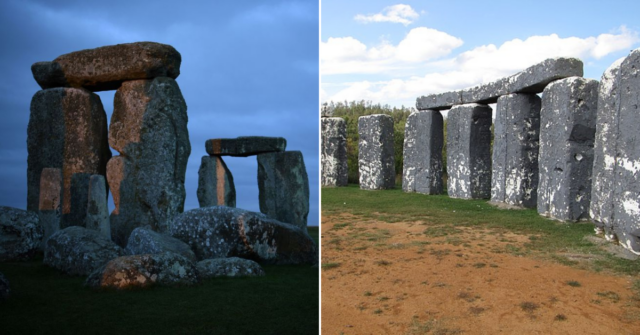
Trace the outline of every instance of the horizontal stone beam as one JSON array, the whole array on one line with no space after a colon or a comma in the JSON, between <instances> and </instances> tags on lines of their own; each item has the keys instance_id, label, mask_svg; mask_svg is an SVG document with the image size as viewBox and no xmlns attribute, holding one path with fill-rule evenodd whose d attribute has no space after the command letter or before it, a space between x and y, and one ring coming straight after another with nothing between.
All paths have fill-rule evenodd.
<instances>
[{"instance_id":1,"label":"horizontal stone beam","mask_svg":"<svg viewBox=\"0 0 640 335\"><path fill-rule=\"evenodd\" d=\"M583 64L581 60L574 58L552 58L532 66L514 75L486 84L467 89L423 96L417 98L416 107L419 110L439 110L448 109L455 105L474 103L488 104L497 102L497 99L501 96L513 93L541 93L548 84L556 80L574 76L583 77Z\"/></svg>"},{"instance_id":2,"label":"horizontal stone beam","mask_svg":"<svg viewBox=\"0 0 640 335\"><path fill-rule=\"evenodd\" d=\"M233 139L210 139L205 142L205 149L208 154L214 156L230 156L245 157L264 153L285 151L286 147L286 139L279 137L271 137L252 136L248 137L240 137Z\"/></svg>"}]
</instances>

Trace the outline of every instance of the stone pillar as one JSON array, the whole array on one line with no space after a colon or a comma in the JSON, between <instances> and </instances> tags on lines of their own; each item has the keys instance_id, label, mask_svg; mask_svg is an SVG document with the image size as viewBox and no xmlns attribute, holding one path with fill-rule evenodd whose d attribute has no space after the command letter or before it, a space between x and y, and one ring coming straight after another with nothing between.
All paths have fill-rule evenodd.
<instances>
[{"instance_id":1,"label":"stone pillar","mask_svg":"<svg viewBox=\"0 0 640 335\"><path fill-rule=\"evenodd\" d=\"M70 206L70 211L62 215L61 229L62 229L72 226L78 226L85 227L85 220L87 213L87 200L89 196L89 180L92 174L88 173L76 173L72 175L70 193L71 193Z\"/></svg>"},{"instance_id":2,"label":"stone pillar","mask_svg":"<svg viewBox=\"0 0 640 335\"><path fill-rule=\"evenodd\" d=\"M104 236L110 239L111 235L107 197L107 193L106 182L104 176L98 175L91 175L88 184L88 192L86 210L86 214L84 224L86 228L100 232Z\"/></svg>"},{"instance_id":3,"label":"stone pillar","mask_svg":"<svg viewBox=\"0 0 640 335\"><path fill-rule=\"evenodd\" d=\"M40 181L39 212L38 210L39 221L44 233L41 244L41 249L44 249L46 242L51 235L60 229L61 221L61 209L63 189L63 181L61 169L57 168L43 168L41 174Z\"/></svg>"},{"instance_id":4,"label":"stone pillar","mask_svg":"<svg viewBox=\"0 0 640 335\"><path fill-rule=\"evenodd\" d=\"M443 170L442 154L443 144L443 118L440 112L435 110L424 110L411 113L407 119L405 127L405 134L403 156L403 182L402 186L404 192L415 192L425 194L441 194L443 190L443 182L442 178Z\"/></svg>"},{"instance_id":5,"label":"stone pillar","mask_svg":"<svg viewBox=\"0 0 640 335\"><path fill-rule=\"evenodd\" d=\"M51 88L39 91L34 96L31 103L31 111L27 133L28 164L27 173L27 210L34 211L39 209L40 179L43 168L57 168L61 169L63 181L62 214L69 214L71 210L71 179L75 173L105 174L107 162L111 156L107 139L107 122L105 113L99 96L84 89L74 88Z\"/></svg>"},{"instance_id":6,"label":"stone pillar","mask_svg":"<svg viewBox=\"0 0 640 335\"><path fill-rule=\"evenodd\" d=\"M159 77L152 80L125 81L117 91L114 100L114 108L109 131L109 145L121 154L112 158L108 164L107 180L112 191L116 207L110 218L112 240L121 246L125 245L132 230L137 227L148 226L154 231L166 232L172 218L183 210L185 198L184 182L187 162L191 149L188 135L186 105L177 83L173 79L166 77Z\"/></svg>"},{"instance_id":7,"label":"stone pillar","mask_svg":"<svg viewBox=\"0 0 640 335\"><path fill-rule=\"evenodd\" d=\"M321 118L321 131L322 151L321 155L322 169L321 182L322 186L347 186L348 180L347 153L346 123L344 119L336 117Z\"/></svg>"},{"instance_id":8,"label":"stone pillar","mask_svg":"<svg viewBox=\"0 0 640 335\"><path fill-rule=\"evenodd\" d=\"M488 105L474 104L456 105L449 111L447 125L447 155L448 193L451 198L472 199L486 199L491 197L491 134L492 110Z\"/></svg>"},{"instance_id":9,"label":"stone pillar","mask_svg":"<svg viewBox=\"0 0 640 335\"><path fill-rule=\"evenodd\" d=\"M540 214L556 219L576 221L588 218L591 190L591 176L593 164L593 152L598 92L598 81L586 79L579 77L571 77L548 84L543 93L541 115L539 161L539 183L537 209Z\"/></svg>"},{"instance_id":10,"label":"stone pillar","mask_svg":"<svg viewBox=\"0 0 640 335\"><path fill-rule=\"evenodd\" d=\"M306 231L309 208L309 181L301 151L286 151L282 152L266 153L257 155L258 167L258 180L260 211L273 219L294 225Z\"/></svg>"},{"instance_id":11,"label":"stone pillar","mask_svg":"<svg viewBox=\"0 0 640 335\"><path fill-rule=\"evenodd\" d=\"M359 169L359 180L360 188L364 190L369 190L392 189L395 185L395 165L393 133L393 119L391 116L380 114L364 116L358 118L359 144L359 153L358 157Z\"/></svg>"},{"instance_id":12,"label":"stone pillar","mask_svg":"<svg viewBox=\"0 0 640 335\"><path fill-rule=\"evenodd\" d=\"M491 201L530 208L536 208L537 204L538 170L538 158L540 123L541 99L535 94L517 93L503 96L498 99L495 118L492 164L492 174Z\"/></svg>"},{"instance_id":13,"label":"stone pillar","mask_svg":"<svg viewBox=\"0 0 640 335\"><path fill-rule=\"evenodd\" d=\"M198 173L199 176L197 194L200 207L221 206L236 207L236 193L232 174L220 156L202 156L201 163Z\"/></svg>"}]
</instances>

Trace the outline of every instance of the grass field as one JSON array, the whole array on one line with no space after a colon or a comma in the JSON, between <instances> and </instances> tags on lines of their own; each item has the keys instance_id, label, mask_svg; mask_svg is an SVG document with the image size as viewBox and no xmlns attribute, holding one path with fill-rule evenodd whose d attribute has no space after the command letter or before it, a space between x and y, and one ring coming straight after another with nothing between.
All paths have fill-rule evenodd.
<instances>
[{"instance_id":1,"label":"grass field","mask_svg":"<svg viewBox=\"0 0 640 335\"><path fill-rule=\"evenodd\" d=\"M17 334L317 334L319 327L319 289L318 268L309 266L263 266L267 276L258 278L210 279L191 287L157 287L127 291L93 290L83 287L84 277L69 277L43 265L40 259L28 262L12 262L0 263L0 270L10 282L12 293L10 299L0 304L0 335ZM309 234L318 242L318 227L309 227Z\"/></svg>"}]
</instances>

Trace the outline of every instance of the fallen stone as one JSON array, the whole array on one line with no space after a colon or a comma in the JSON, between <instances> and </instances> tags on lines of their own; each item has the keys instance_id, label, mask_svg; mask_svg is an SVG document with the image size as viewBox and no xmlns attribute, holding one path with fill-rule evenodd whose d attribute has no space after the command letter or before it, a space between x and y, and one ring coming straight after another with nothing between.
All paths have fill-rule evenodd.
<instances>
[{"instance_id":1,"label":"fallen stone","mask_svg":"<svg viewBox=\"0 0 640 335\"><path fill-rule=\"evenodd\" d=\"M175 79L180 73L181 56L172 46L151 42L139 42L133 43L121 44L77 51L59 56L53 62L36 62L31 68L34 78L43 89L58 87L80 87L93 91L115 90L121 86L122 82L143 79L152 79L158 77L169 77Z\"/></svg>"},{"instance_id":2,"label":"fallen stone","mask_svg":"<svg viewBox=\"0 0 640 335\"><path fill-rule=\"evenodd\" d=\"M0 301L3 301L8 299L11 293L10 288L10 283L2 273L0 273Z\"/></svg>"},{"instance_id":3,"label":"fallen stone","mask_svg":"<svg viewBox=\"0 0 640 335\"><path fill-rule=\"evenodd\" d=\"M514 75L504 78L499 79L493 82L462 90L424 96L417 98L416 107L419 111L428 109L435 110L450 109L453 105L475 103L487 104L496 103L498 98L501 96L513 93L541 93L548 84L557 80L569 77L583 75L583 63L579 59L573 58L551 58L532 66Z\"/></svg>"},{"instance_id":4,"label":"fallen stone","mask_svg":"<svg viewBox=\"0 0 640 335\"><path fill-rule=\"evenodd\" d=\"M168 252L158 254L133 255L116 258L110 261L90 274L85 283L85 286L96 288L107 288L124 289L136 287L147 287L153 285L171 286L180 285L192 285L198 283L197 270L193 262L180 255Z\"/></svg>"},{"instance_id":5,"label":"fallen stone","mask_svg":"<svg viewBox=\"0 0 640 335\"><path fill-rule=\"evenodd\" d=\"M321 182L322 186L336 187L337 186L347 186L348 180L347 153L346 124L344 119L336 117L327 117L321 119L321 132L322 150L321 155L322 169Z\"/></svg>"},{"instance_id":6,"label":"fallen stone","mask_svg":"<svg viewBox=\"0 0 640 335\"><path fill-rule=\"evenodd\" d=\"M177 214L183 211L185 196L184 184L187 162L191 150L188 133L186 105L177 83L172 78L161 77L151 80L125 81L116 93L114 101L114 110L111 121L109 135L109 145L121 154L109 160L107 171L107 180L113 195L115 208L110 217L112 239L120 246L125 245L133 228L149 226L154 231L163 232L167 231L170 220Z\"/></svg>"},{"instance_id":7,"label":"fallen stone","mask_svg":"<svg viewBox=\"0 0 640 335\"><path fill-rule=\"evenodd\" d=\"M256 262L251 260L234 257L227 258L208 259L198 262L196 266L197 266L199 277L202 279L217 277L244 277L249 276L251 277L264 276L265 273L261 266Z\"/></svg>"},{"instance_id":8,"label":"fallen stone","mask_svg":"<svg viewBox=\"0 0 640 335\"><path fill-rule=\"evenodd\" d=\"M39 209L38 212L40 226L43 228L43 237L41 243L40 249L44 250L46 240L54 233L60 229L61 223L61 210L63 187L63 182L61 169L57 168L44 168L41 173L40 184Z\"/></svg>"},{"instance_id":9,"label":"fallen stone","mask_svg":"<svg viewBox=\"0 0 640 335\"><path fill-rule=\"evenodd\" d=\"M494 129L494 136L492 160L492 173L491 202L503 202L510 205L521 206L528 208L536 208L537 204L538 172L538 155L539 143L541 99L535 94L517 93L503 96L498 99Z\"/></svg>"},{"instance_id":10,"label":"fallen stone","mask_svg":"<svg viewBox=\"0 0 640 335\"><path fill-rule=\"evenodd\" d=\"M75 173L105 174L107 162L111 156L107 139L107 119L99 96L83 89L71 88L54 88L36 92L31 102L31 112L27 132L28 165L27 170L27 210L37 211L39 207L40 185L40 177L44 168L61 168L63 179L62 215L69 214L71 210L71 179Z\"/></svg>"},{"instance_id":11,"label":"fallen stone","mask_svg":"<svg viewBox=\"0 0 640 335\"><path fill-rule=\"evenodd\" d=\"M250 136L248 137L240 137L233 139L210 139L205 142L205 147L206 151L209 155L224 156L235 156L244 157L261 154L261 153L280 152L285 151L286 147L286 139L279 137L272 137Z\"/></svg>"},{"instance_id":12,"label":"fallen stone","mask_svg":"<svg viewBox=\"0 0 640 335\"><path fill-rule=\"evenodd\" d=\"M257 155L258 169L258 182L260 211L273 219L296 226L306 232L307 226L307 219L309 211L309 182L302 153L298 151L285 151L287 152L266 153Z\"/></svg>"},{"instance_id":13,"label":"fallen stone","mask_svg":"<svg viewBox=\"0 0 640 335\"><path fill-rule=\"evenodd\" d=\"M89 179L88 196L88 200L86 212L85 222L84 226L88 229L99 231L104 236L110 239L111 237L111 233L108 208L106 182L104 176L100 175L91 175Z\"/></svg>"},{"instance_id":14,"label":"fallen stone","mask_svg":"<svg viewBox=\"0 0 640 335\"><path fill-rule=\"evenodd\" d=\"M395 164L393 140L393 117L381 114L372 115L359 117L358 121L359 143L359 153L358 157L359 169L359 181L360 189L367 190L393 189L395 185Z\"/></svg>"},{"instance_id":15,"label":"fallen stone","mask_svg":"<svg viewBox=\"0 0 640 335\"><path fill-rule=\"evenodd\" d=\"M200 207L221 206L236 207L236 192L232 174L220 156L202 156L201 163L198 173L198 184L197 195Z\"/></svg>"},{"instance_id":16,"label":"fallen stone","mask_svg":"<svg viewBox=\"0 0 640 335\"><path fill-rule=\"evenodd\" d=\"M252 212L236 208L220 206L195 209L183 213L175 217L171 225L171 234L189 245L199 260L213 258L239 257L251 259L268 264L311 264L317 261L317 248L314 242L305 231L295 226L268 218L264 214Z\"/></svg>"},{"instance_id":17,"label":"fallen stone","mask_svg":"<svg viewBox=\"0 0 640 335\"><path fill-rule=\"evenodd\" d=\"M141 227L134 229L130 236L125 250L126 254L132 255L151 254L159 254L165 252L171 252L182 256L193 262L197 261L195 255L189 245L169 235L163 234Z\"/></svg>"},{"instance_id":18,"label":"fallen stone","mask_svg":"<svg viewBox=\"0 0 640 335\"><path fill-rule=\"evenodd\" d=\"M541 114L539 160L539 182L537 207L538 213L555 219L567 221L576 221L588 218L591 190L591 175L593 164L593 151L598 93L598 81L576 77L572 77L557 81L549 85L543 93Z\"/></svg>"},{"instance_id":19,"label":"fallen stone","mask_svg":"<svg viewBox=\"0 0 640 335\"><path fill-rule=\"evenodd\" d=\"M441 194L443 190L443 164L442 160L443 138L443 118L440 111L426 110L413 112L408 116L405 127L405 134L403 156L403 180L402 187L404 192L414 192L424 194Z\"/></svg>"},{"instance_id":20,"label":"fallen stone","mask_svg":"<svg viewBox=\"0 0 640 335\"><path fill-rule=\"evenodd\" d=\"M77 226L71 226L55 233L47 240L43 263L69 275L87 275L107 262L124 254L123 250L109 239L97 231Z\"/></svg>"},{"instance_id":21,"label":"fallen stone","mask_svg":"<svg viewBox=\"0 0 640 335\"><path fill-rule=\"evenodd\" d=\"M34 212L26 211L19 209L10 207L0 206L0 261L19 261L31 259L41 245L44 232L39 223L38 215Z\"/></svg>"},{"instance_id":22,"label":"fallen stone","mask_svg":"<svg viewBox=\"0 0 640 335\"><path fill-rule=\"evenodd\" d=\"M474 104L456 105L449 111L447 125L447 153L448 195L453 198L470 199L489 199L491 194L491 136L492 108L486 105Z\"/></svg>"}]
</instances>

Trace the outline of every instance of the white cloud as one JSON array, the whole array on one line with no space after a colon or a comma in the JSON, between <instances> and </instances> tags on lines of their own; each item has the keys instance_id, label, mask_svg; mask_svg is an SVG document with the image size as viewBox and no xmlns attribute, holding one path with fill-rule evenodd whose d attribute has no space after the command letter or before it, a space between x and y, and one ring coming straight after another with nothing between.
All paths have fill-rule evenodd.
<instances>
[{"instance_id":1,"label":"white cloud","mask_svg":"<svg viewBox=\"0 0 640 335\"><path fill-rule=\"evenodd\" d=\"M385 7L381 13L366 15L359 14L354 17L356 21L364 23L377 22L383 22L400 23L406 26L410 24L419 17L419 14L411 8L411 6L403 4L397 4L389 7Z\"/></svg>"},{"instance_id":2,"label":"white cloud","mask_svg":"<svg viewBox=\"0 0 640 335\"><path fill-rule=\"evenodd\" d=\"M443 32L437 30L424 27L420 27L411 30L403 40L398 45L396 49L396 56L398 60L409 62L419 62L426 60L433 59L448 55L454 49L462 45L463 41L460 39Z\"/></svg>"}]
</instances>

